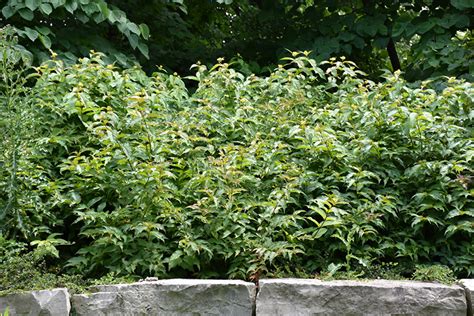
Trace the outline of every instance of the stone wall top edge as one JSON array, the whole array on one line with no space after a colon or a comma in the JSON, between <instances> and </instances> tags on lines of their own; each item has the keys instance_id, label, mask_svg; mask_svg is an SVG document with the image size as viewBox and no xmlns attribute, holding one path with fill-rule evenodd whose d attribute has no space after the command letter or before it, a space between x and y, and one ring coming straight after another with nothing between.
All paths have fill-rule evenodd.
<instances>
[{"instance_id":1,"label":"stone wall top edge","mask_svg":"<svg viewBox=\"0 0 474 316\"><path fill-rule=\"evenodd\" d=\"M26 294L26 295L31 294L40 294L44 292L63 292L67 294L69 293L69 290L70 289L61 287L61 288L44 289L32 290L20 290L16 292L8 293L9 294L0 295L0 297L5 297L13 295L17 295Z\"/></svg>"},{"instance_id":2,"label":"stone wall top edge","mask_svg":"<svg viewBox=\"0 0 474 316\"><path fill-rule=\"evenodd\" d=\"M474 290L474 279L460 279L459 282L460 283L467 287L468 288L470 288Z\"/></svg>"},{"instance_id":3,"label":"stone wall top edge","mask_svg":"<svg viewBox=\"0 0 474 316\"><path fill-rule=\"evenodd\" d=\"M138 287L142 285L149 286L199 286L203 285L214 286L218 285L255 287L254 283L241 280L210 279L165 279L161 280L146 280L132 283L116 284L106 285L108 284L93 286L92 288L98 289L102 289L110 287L120 288L123 287Z\"/></svg>"},{"instance_id":4,"label":"stone wall top edge","mask_svg":"<svg viewBox=\"0 0 474 316\"><path fill-rule=\"evenodd\" d=\"M260 286L265 285L275 284L298 285L316 285L349 286L363 286L372 287L370 286L387 288L394 287L406 287L429 288L459 288L458 284L448 285L435 282L428 282L408 280L387 280L383 279L369 280L337 280L325 281L317 279L281 278L283 279L260 279L259 282Z\"/></svg>"},{"instance_id":5,"label":"stone wall top edge","mask_svg":"<svg viewBox=\"0 0 474 316\"><path fill-rule=\"evenodd\" d=\"M134 284L139 283L151 283L174 284L214 284L225 285L229 284L238 285L253 285L253 283L252 282L248 282L241 280L237 280L215 279L187 279L177 278L175 279L165 279L153 281L148 281L146 280L141 282L137 282Z\"/></svg>"},{"instance_id":6,"label":"stone wall top edge","mask_svg":"<svg viewBox=\"0 0 474 316\"><path fill-rule=\"evenodd\" d=\"M394 287L406 287L429 288L462 288L457 284L462 284L472 290L474 285L474 279L460 279L456 285L447 285L434 282L425 282L406 280L340 280L324 281L317 279L289 278L279 278L277 279L259 279L259 285L262 286L274 284L297 285L314 285L345 286L371 286L387 288ZM144 281L126 284L118 284L102 285L92 286L97 290L109 287L121 287L146 285L150 286L171 285L191 286L194 285L237 285L249 287L255 287L254 283L241 280L211 279L164 279L162 280ZM68 288L55 288L53 289L48 289L25 291L3 295L0 295L0 298L14 294L39 293L45 291L64 291L68 292Z\"/></svg>"}]
</instances>

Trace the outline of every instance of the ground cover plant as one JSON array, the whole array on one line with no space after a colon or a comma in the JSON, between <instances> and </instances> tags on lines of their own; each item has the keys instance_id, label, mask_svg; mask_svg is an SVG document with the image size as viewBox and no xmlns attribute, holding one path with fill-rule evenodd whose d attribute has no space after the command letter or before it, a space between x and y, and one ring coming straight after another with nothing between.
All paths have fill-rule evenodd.
<instances>
[{"instance_id":1,"label":"ground cover plant","mask_svg":"<svg viewBox=\"0 0 474 316\"><path fill-rule=\"evenodd\" d=\"M49 256L46 263L68 273L98 278L104 275L257 279L261 276L333 274L367 269L394 262L402 266L442 264L448 266L459 277L474 274L474 246L472 242L474 207L473 87L471 83L449 78L409 85L398 73L388 74L378 83L366 79L352 62L337 58L318 64L304 53L292 53L268 76L243 75L222 59L211 68L198 64L194 66L195 76L184 78L161 71L149 77L139 67L122 70L104 62L104 56L97 52L69 67L55 57L35 69L22 71L21 47L4 40L2 75L0 119L3 131L1 140L0 223L2 261L32 248ZM185 80L195 82L196 89L187 90ZM423 278L423 270L416 275Z\"/></svg>"}]
</instances>

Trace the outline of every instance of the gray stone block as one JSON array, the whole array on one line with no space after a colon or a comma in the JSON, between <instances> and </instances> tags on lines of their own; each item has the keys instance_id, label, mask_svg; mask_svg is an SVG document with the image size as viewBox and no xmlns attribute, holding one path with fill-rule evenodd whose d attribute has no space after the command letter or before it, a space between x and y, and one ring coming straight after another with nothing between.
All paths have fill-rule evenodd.
<instances>
[{"instance_id":1,"label":"gray stone block","mask_svg":"<svg viewBox=\"0 0 474 316\"><path fill-rule=\"evenodd\" d=\"M11 316L20 315L37 316L35 315L48 316L67 316L70 312L70 303L68 289L59 288L61 289L46 290L34 291L12 294L6 296L0 297L0 312L4 312L7 307L9 308L9 313Z\"/></svg>"},{"instance_id":2,"label":"gray stone block","mask_svg":"<svg viewBox=\"0 0 474 316\"><path fill-rule=\"evenodd\" d=\"M464 287L466 292L466 296L468 303L469 312L468 315L471 316L474 314L474 279L460 279L460 284Z\"/></svg>"},{"instance_id":3,"label":"gray stone block","mask_svg":"<svg viewBox=\"0 0 474 316\"><path fill-rule=\"evenodd\" d=\"M404 281L388 281L384 280L366 281L332 281L326 282L308 279L276 279L274 280L259 280L260 289L257 296L256 311L256 316L266 316L289 315L293 316L306 315L394 315L465 316L467 312L467 307L464 289L459 286L448 286L435 283Z\"/></svg>"},{"instance_id":4,"label":"gray stone block","mask_svg":"<svg viewBox=\"0 0 474 316\"><path fill-rule=\"evenodd\" d=\"M148 281L130 284L97 286L92 289L93 293L86 295L73 295L72 300L72 310L77 315L94 315L98 316L105 315L109 316L116 315L227 315L243 315L248 316L252 315L256 290L254 284L242 281L222 280L194 280L174 279L172 280Z\"/></svg>"}]
</instances>

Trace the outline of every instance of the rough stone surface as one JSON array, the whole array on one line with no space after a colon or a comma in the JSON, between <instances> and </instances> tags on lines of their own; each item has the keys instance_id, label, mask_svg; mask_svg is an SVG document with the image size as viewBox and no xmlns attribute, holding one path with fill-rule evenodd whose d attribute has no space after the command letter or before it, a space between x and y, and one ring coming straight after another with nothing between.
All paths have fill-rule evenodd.
<instances>
[{"instance_id":1,"label":"rough stone surface","mask_svg":"<svg viewBox=\"0 0 474 316\"><path fill-rule=\"evenodd\" d=\"M256 289L254 284L242 281L220 280L194 280L172 279L174 280L148 281L130 284L98 286L92 289L93 293L86 295L73 295L72 300L72 308L76 315L105 315L109 316L116 315L227 315L239 315L252 316Z\"/></svg>"},{"instance_id":2,"label":"rough stone surface","mask_svg":"<svg viewBox=\"0 0 474 316\"><path fill-rule=\"evenodd\" d=\"M467 301L468 301L469 312L468 315L471 316L474 314L474 279L463 279L461 280L460 281L461 285L465 288Z\"/></svg>"},{"instance_id":3,"label":"rough stone surface","mask_svg":"<svg viewBox=\"0 0 474 316\"><path fill-rule=\"evenodd\" d=\"M38 315L45 316L65 316L69 315L70 309L70 297L67 289L59 288L61 289L46 290L34 291L22 293L12 294L6 296L0 297L0 313L5 311L8 306L9 310L9 315L13 316L18 315L23 315L34 316Z\"/></svg>"},{"instance_id":4,"label":"rough stone surface","mask_svg":"<svg viewBox=\"0 0 474 316\"><path fill-rule=\"evenodd\" d=\"M257 296L256 311L256 316L263 315L290 315L294 316L303 315L392 315L466 316L467 307L464 289L459 286L448 286L432 283L405 281L391 281L381 280L362 282L364 281L335 281L325 282L317 280L301 279L276 279L274 280L259 280L260 289Z\"/></svg>"}]
</instances>

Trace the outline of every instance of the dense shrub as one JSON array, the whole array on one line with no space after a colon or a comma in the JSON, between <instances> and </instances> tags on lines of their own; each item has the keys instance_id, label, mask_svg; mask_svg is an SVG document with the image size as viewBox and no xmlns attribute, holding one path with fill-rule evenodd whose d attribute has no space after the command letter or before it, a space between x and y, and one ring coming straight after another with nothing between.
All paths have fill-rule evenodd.
<instances>
[{"instance_id":1,"label":"dense shrub","mask_svg":"<svg viewBox=\"0 0 474 316\"><path fill-rule=\"evenodd\" d=\"M26 254L11 257L0 263L0 295L8 294L28 290L39 290L53 288L66 287L74 292L78 292L83 291L88 284L80 275L67 275L69 274L60 275L59 270L51 267L47 267L45 260L45 254L37 251L33 251Z\"/></svg>"},{"instance_id":2,"label":"dense shrub","mask_svg":"<svg viewBox=\"0 0 474 316\"><path fill-rule=\"evenodd\" d=\"M331 60L318 66L303 54L295 53L268 77L244 76L222 61L210 69L196 64L196 75L186 79L196 81L197 89L190 93L179 76L158 72L150 78L137 68L122 71L103 63L101 54L94 54L69 68L54 59L37 69L37 79L29 94L34 123L16 128L36 135L19 157L25 167L15 182L30 199L28 203L20 199L4 215L7 220L1 229L9 237L21 231L23 239L58 256L70 270L92 276L100 276L111 272L117 275L136 275L253 278L278 271L314 273L327 270L352 270L385 262L424 264L439 263L449 266L461 277L473 273L474 247L472 240L474 208L473 169L474 146L473 124L474 116L472 84L451 79L411 86L396 75L387 76L380 84L366 80L351 62ZM8 196L8 186L2 185L0 195Z\"/></svg>"}]
</instances>

